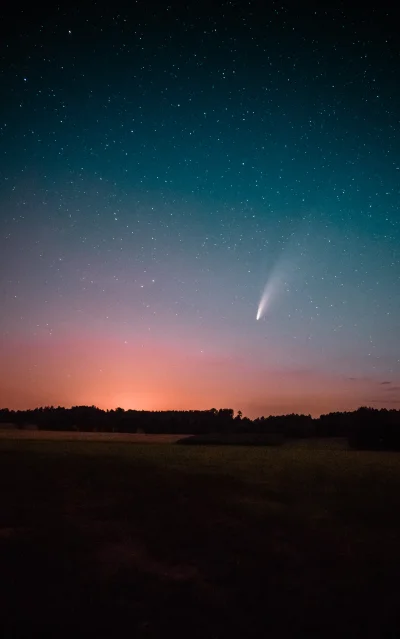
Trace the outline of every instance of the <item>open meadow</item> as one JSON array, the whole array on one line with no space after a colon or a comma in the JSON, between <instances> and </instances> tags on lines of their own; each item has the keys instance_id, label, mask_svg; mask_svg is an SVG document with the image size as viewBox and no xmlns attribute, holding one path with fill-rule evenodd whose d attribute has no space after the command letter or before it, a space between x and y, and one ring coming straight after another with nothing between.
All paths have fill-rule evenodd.
<instances>
[{"instance_id":1,"label":"open meadow","mask_svg":"<svg viewBox=\"0 0 400 639\"><path fill-rule=\"evenodd\" d=\"M27 439L0 436L0 558L1 636L38 636L49 632L54 636L215 637L383 637L399 637L400 499L400 456L395 453L356 452L337 445L287 445L277 447L181 446L170 443L148 445L118 441L105 437L101 441L53 440L33 434Z\"/></svg>"}]
</instances>

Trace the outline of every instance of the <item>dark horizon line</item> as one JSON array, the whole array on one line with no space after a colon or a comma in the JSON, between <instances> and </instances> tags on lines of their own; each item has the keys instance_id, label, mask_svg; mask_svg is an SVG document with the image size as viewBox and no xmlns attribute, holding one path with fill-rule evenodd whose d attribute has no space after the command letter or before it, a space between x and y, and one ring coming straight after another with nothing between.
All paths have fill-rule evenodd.
<instances>
[{"instance_id":1,"label":"dark horizon line","mask_svg":"<svg viewBox=\"0 0 400 639\"><path fill-rule=\"evenodd\" d=\"M71 411L75 409L91 409L106 414L118 412L123 413L157 414L161 414L176 413L180 414L191 413L198 413L203 414L215 412L216 415L229 412L231 419L241 419L253 422L262 419L278 418L291 416L304 417L308 419L317 420L323 417L338 414L352 414L362 410L366 410L376 412L382 411L391 412L400 412L400 409L384 407L378 408L368 405L364 405L352 410L343 410L331 411L327 413L321 413L318 417L314 417L309 413L297 413L293 412L289 413L262 415L254 418L246 417L239 409L235 415L235 410L231 408L189 409L175 409L155 410L137 409L133 408L125 409L121 407L117 407L108 409L103 409L93 405L72 405L69 407L63 406L46 405L25 409L10 409L6 407L0 408L0 417L2 413L9 413L13 414L20 413L32 413L36 411L43 411L56 410Z\"/></svg>"}]
</instances>

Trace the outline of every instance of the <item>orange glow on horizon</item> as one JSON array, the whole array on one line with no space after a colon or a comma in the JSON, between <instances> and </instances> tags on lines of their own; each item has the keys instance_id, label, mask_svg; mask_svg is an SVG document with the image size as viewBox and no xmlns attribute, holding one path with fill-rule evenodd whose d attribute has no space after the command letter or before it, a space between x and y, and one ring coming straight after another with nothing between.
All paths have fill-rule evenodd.
<instances>
[{"instance_id":1,"label":"orange glow on horizon","mask_svg":"<svg viewBox=\"0 0 400 639\"><path fill-rule=\"evenodd\" d=\"M182 410L230 407L252 418L262 415L301 412L317 416L322 413L339 410L352 410L376 398L375 406L379 406L379 398L371 397L371 384L376 382L367 379L350 382L345 377L314 371L255 367L250 359L215 353L200 352L195 343L182 341L174 344L158 341L137 341L127 345L114 339L107 340L94 337L78 340L64 337L59 339L38 339L34 342L2 345L4 354L0 371L0 406L12 409L23 409L49 405L95 405L103 409L117 408L144 410Z\"/></svg>"}]
</instances>

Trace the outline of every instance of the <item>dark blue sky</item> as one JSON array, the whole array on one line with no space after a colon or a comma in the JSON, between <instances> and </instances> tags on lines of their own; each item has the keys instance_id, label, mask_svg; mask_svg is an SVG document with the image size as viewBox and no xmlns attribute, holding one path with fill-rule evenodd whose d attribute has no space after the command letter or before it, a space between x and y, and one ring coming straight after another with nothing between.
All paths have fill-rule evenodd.
<instances>
[{"instance_id":1,"label":"dark blue sky","mask_svg":"<svg viewBox=\"0 0 400 639\"><path fill-rule=\"evenodd\" d=\"M338 2L326 11L318 4L242 2L151 4L137 1L129 10L93 2L88 8L18 9L1 20L0 195L1 336L4 361L1 377L0 404L11 407L81 403L138 408L205 408L227 404L250 415L297 411L318 412L367 405L396 407L400 400L400 270L399 251L400 229L399 46L394 12L383 7L361 13ZM266 285L262 318L256 322L257 308Z\"/></svg>"}]
</instances>

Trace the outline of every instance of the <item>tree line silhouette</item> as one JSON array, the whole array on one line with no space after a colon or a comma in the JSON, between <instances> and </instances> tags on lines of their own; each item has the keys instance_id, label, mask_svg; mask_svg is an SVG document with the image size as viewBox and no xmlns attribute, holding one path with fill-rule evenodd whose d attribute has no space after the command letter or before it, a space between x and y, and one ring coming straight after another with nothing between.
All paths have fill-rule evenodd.
<instances>
[{"instance_id":1,"label":"tree line silhouette","mask_svg":"<svg viewBox=\"0 0 400 639\"><path fill-rule=\"evenodd\" d=\"M361 449L400 450L400 410L378 409L363 407L351 412L333 412L313 419L311 415L295 414L276 416L260 417L253 420L243 416L240 411L235 415L233 409L221 409L178 411L141 411L118 408L110 410L103 410L93 406L77 406L69 408L51 406L22 411L18 410L0 409L0 424L12 424L21 429L34 426L40 430L61 431L132 433L161 434L192 434L196 435L215 434L278 434L284 438L337 437L347 437L351 447Z\"/></svg>"}]
</instances>

